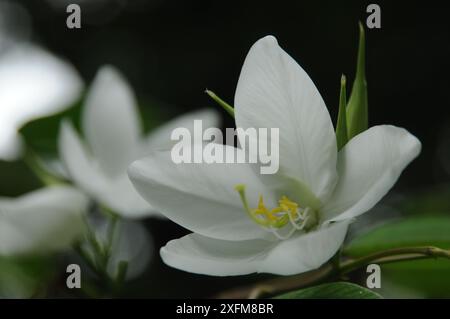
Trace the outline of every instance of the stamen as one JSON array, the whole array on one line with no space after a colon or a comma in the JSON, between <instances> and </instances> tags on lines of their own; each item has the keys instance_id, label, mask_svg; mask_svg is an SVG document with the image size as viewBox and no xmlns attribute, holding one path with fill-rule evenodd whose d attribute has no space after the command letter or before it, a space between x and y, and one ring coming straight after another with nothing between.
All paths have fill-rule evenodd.
<instances>
[{"instance_id":1,"label":"stamen","mask_svg":"<svg viewBox=\"0 0 450 319\"><path fill-rule=\"evenodd\" d=\"M257 223L258 224L264 226L268 226L268 222L265 220L257 217L250 209L246 198L245 189L245 185L243 184L239 184L235 186L235 189L239 194L245 210L251 219Z\"/></svg>"},{"instance_id":2,"label":"stamen","mask_svg":"<svg viewBox=\"0 0 450 319\"><path fill-rule=\"evenodd\" d=\"M291 200L286 196L282 196L278 202L279 206L269 209L265 206L263 196L259 196L257 208L251 209L246 198L245 189L245 185L239 184L234 187L239 194L245 210L249 217L258 224L262 226L267 230L275 235L278 239L283 240L289 238L297 230L306 230L312 226L317 222L316 212L309 207L304 208L300 208L298 203ZM281 229L288 224L292 226L286 234L282 234Z\"/></svg>"}]
</instances>

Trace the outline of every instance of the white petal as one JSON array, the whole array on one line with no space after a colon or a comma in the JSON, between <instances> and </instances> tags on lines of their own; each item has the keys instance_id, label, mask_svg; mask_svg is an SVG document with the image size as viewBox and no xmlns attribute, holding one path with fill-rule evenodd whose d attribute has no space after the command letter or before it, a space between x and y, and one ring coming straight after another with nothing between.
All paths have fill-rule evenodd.
<instances>
[{"instance_id":1,"label":"white petal","mask_svg":"<svg viewBox=\"0 0 450 319\"><path fill-rule=\"evenodd\" d=\"M170 139L172 131L177 128L186 128L193 133L194 120L201 120L203 129L220 127L220 116L215 110L211 109L202 110L186 113L166 123L152 131L148 136L146 143L146 153L152 150L163 149L174 144Z\"/></svg>"},{"instance_id":2,"label":"white petal","mask_svg":"<svg viewBox=\"0 0 450 319\"><path fill-rule=\"evenodd\" d=\"M349 221L343 221L326 226L315 231L286 240L282 241L269 251L258 269L258 272L270 273L282 275L291 275L306 272L318 268L326 262L338 251L344 240L347 232Z\"/></svg>"},{"instance_id":3,"label":"white petal","mask_svg":"<svg viewBox=\"0 0 450 319\"><path fill-rule=\"evenodd\" d=\"M21 126L34 119L56 113L68 107L79 97L83 84L76 70L70 65L40 48L29 44L24 45L18 45L0 55L0 99L1 103L0 112L0 159L13 160L20 156L22 147L19 136L17 132Z\"/></svg>"},{"instance_id":4,"label":"white petal","mask_svg":"<svg viewBox=\"0 0 450 319\"><path fill-rule=\"evenodd\" d=\"M98 167L90 156L71 123L64 121L61 126L58 143L60 156L67 171L72 180L82 189L88 193L96 196L108 185L104 178L102 173Z\"/></svg>"},{"instance_id":5,"label":"white petal","mask_svg":"<svg viewBox=\"0 0 450 319\"><path fill-rule=\"evenodd\" d=\"M16 199L12 199L0 198L0 255L7 255L36 254L47 253L69 248L73 241L81 236L84 230L84 226L82 215L85 211L87 204L87 200L85 196L73 188L62 186L38 190L23 196Z\"/></svg>"},{"instance_id":6,"label":"white petal","mask_svg":"<svg viewBox=\"0 0 450 319\"><path fill-rule=\"evenodd\" d=\"M137 155L139 144L139 139L141 130L136 105L134 94L124 78L113 67L103 67L98 73L88 93L86 100L82 119L83 129L88 144L104 170L110 175L120 174L126 171L126 168Z\"/></svg>"},{"instance_id":7,"label":"white petal","mask_svg":"<svg viewBox=\"0 0 450 319\"><path fill-rule=\"evenodd\" d=\"M172 267L193 273L217 276L228 276L249 274L255 272L262 260L268 247L272 243L262 240L234 241L221 240L205 237L194 233L169 242L160 251L162 260L168 265Z\"/></svg>"},{"instance_id":8,"label":"white petal","mask_svg":"<svg viewBox=\"0 0 450 319\"><path fill-rule=\"evenodd\" d=\"M335 134L331 120L323 100L315 86L304 70L284 51L279 47L276 39L270 35L254 43L250 50L242 68L235 96L235 114L237 127L246 128L279 128L280 140L280 169L278 174L284 177L295 178L304 184L321 200L326 199L332 191L336 181L336 165L337 151Z\"/></svg>"},{"instance_id":9,"label":"white petal","mask_svg":"<svg viewBox=\"0 0 450 319\"><path fill-rule=\"evenodd\" d=\"M334 193L322 210L325 219L334 220L341 220L358 216L372 208L390 189L395 183L406 166L420 153L421 147L420 141L404 129L387 125L373 127L355 137L339 152L338 163L339 180Z\"/></svg>"},{"instance_id":10,"label":"white petal","mask_svg":"<svg viewBox=\"0 0 450 319\"><path fill-rule=\"evenodd\" d=\"M339 248L343 241L347 230L348 222L340 222L326 228L287 240L274 242L263 240L229 241L209 238L197 234L193 234L171 241L159 251L165 263L172 267L194 273L218 276L227 276L242 275L260 272L284 275L292 275L318 268L332 257Z\"/></svg>"},{"instance_id":11,"label":"white petal","mask_svg":"<svg viewBox=\"0 0 450 319\"><path fill-rule=\"evenodd\" d=\"M140 196L131 182L127 174L123 174L111 180L107 180L108 184L103 189L99 189L97 193L96 199L104 204L125 218L140 218L152 216L158 217L162 217L149 203Z\"/></svg>"},{"instance_id":12,"label":"white petal","mask_svg":"<svg viewBox=\"0 0 450 319\"><path fill-rule=\"evenodd\" d=\"M172 161L170 152L158 152L151 156L135 162L129 167L129 177L140 194L156 209L175 222L190 230L209 237L221 239L236 240L252 239L272 235L262 229L248 217L244 210L238 194L234 187L239 184L246 184L249 206L256 207L259 193L266 194L253 170L246 164L193 164L186 163L176 164ZM265 197L266 202L273 207L273 202L270 197ZM224 150L230 146L216 145Z\"/></svg>"},{"instance_id":13,"label":"white petal","mask_svg":"<svg viewBox=\"0 0 450 319\"><path fill-rule=\"evenodd\" d=\"M90 156L72 125L68 122L62 122L59 138L59 149L60 155L71 179L82 189L96 200L105 205L124 217L133 218L138 218L151 215L155 215L156 212L151 207L137 192L131 183L125 171L121 174L114 177L106 176L95 161Z\"/></svg>"}]
</instances>

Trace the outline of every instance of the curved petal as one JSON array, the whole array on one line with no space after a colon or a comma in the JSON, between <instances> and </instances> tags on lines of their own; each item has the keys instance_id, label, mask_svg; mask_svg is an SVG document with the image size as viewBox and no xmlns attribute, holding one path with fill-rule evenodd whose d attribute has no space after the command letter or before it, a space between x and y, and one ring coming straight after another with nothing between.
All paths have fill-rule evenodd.
<instances>
[{"instance_id":1,"label":"curved petal","mask_svg":"<svg viewBox=\"0 0 450 319\"><path fill-rule=\"evenodd\" d=\"M58 144L60 156L67 171L72 180L82 189L94 196L99 194L101 190L106 188L107 184L102 173L90 157L86 149L75 130L70 122L64 121L61 125L59 136Z\"/></svg>"},{"instance_id":2,"label":"curved petal","mask_svg":"<svg viewBox=\"0 0 450 319\"><path fill-rule=\"evenodd\" d=\"M279 128L279 154L280 168L278 174L284 177L295 178L305 185L321 200L325 200L331 193L336 182L336 163L337 153L336 138L330 117L323 100L315 86L304 70L284 51L279 47L276 39L270 35L256 42L250 50L242 68L235 95L235 115L237 127L245 128Z\"/></svg>"},{"instance_id":3,"label":"curved petal","mask_svg":"<svg viewBox=\"0 0 450 319\"><path fill-rule=\"evenodd\" d=\"M258 268L258 272L271 273L283 275L291 275L306 272L318 268L330 259L338 250L344 241L350 221L342 221L321 228L317 230L281 242L269 251L263 261Z\"/></svg>"},{"instance_id":4,"label":"curved petal","mask_svg":"<svg viewBox=\"0 0 450 319\"><path fill-rule=\"evenodd\" d=\"M193 273L210 275L215 276L225 276L242 275L254 273L265 254L268 246L273 243L263 240L228 241L210 238L193 233L178 239L168 242L165 246L161 248L160 253L162 260L168 265L175 268Z\"/></svg>"},{"instance_id":5,"label":"curved petal","mask_svg":"<svg viewBox=\"0 0 450 319\"><path fill-rule=\"evenodd\" d=\"M9 255L36 254L47 253L69 248L73 241L81 236L84 230L84 226L82 215L85 211L88 202L85 196L73 188L64 186L59 186L38 190L16 199L0 198L0 255Z\"/></svg>"},{"instance_id":6,"label":"curved petal","mask_svg":"<svg viewBox=\"0 0 450 319\"><path fill-rule=\"evenodd\" d=\"M124 174L112 180L108 180L108 185L106 185L104 189L99 190L97 199L109 207L122 216L128 218L140 218L152 216L158 217L162 217L149 203L140 196L129 179L128 175Z\"/></svg>"},{"instance_id":7,"label":"curved petal","mask_svg":"<svg viewBox=\"0 0 450 319\"><path fill-rule=\"evenodd\" d=\"M94 155L98 160L102 167L108 175L113 175L124 173L126 168L137 155L141 130L136 105L134 94L124 78L120 75L118 71L111 67L103 67L97 74L91 87L87 95L82 120L83 131L87 142L91 149Z\"/></svg>"},{"instance_id":8,"label":"curved petal","mask_svg":"<svg viewBox=\"0 0 450 319\"><path fill-rule=\"evenodd\" d=\"M124 217L133 218L138 218L157 214L154 210L136 191L125 172L115 177L108 177L99 169L97 163L91 159L77 133L71 124L66 121L62 123L59 138L59 148L60 156L68 172L70 177L78 186L95 199L113 210Z\"/></svg>"},{"instance_id":9,"label":"curved petal","mask_svg":"<svg viewBox=\"0 0 450 319\"><path fill-rule=\"evenodd\" d=\"M334 193L322 210L325 219L336 221L355 217L371 209L390 189L395 183L406 166L420 153L421 147L420 141L404 129L387 125L373 127L355 137L339 152L338 163L339 180Z\"/></svg>"},{"instance_id":10,"label":"curved petal","mask_svg":"<svg viewBox=\"0 0 450 319\"><path fill-rule=\"evenodd\" d=\"M193 133L194 120L201 120L203 129L220 127L220 116L214 109L203 109L203 110L195 111L184 114L175 118L152 131L148 136L146 140L146 153L148 154L149 150L164 149L165 147L169 147L174 144L170 137L173 130L177 128L186 128Z\"/></svg>"},{"instance_id":11,"label":"curved petal","mask_svg":"<svg viewBox=\"0 0 450 319\"><path fill-rule=\"evenodd\" d=\"M289 240L273 242L262 240L230 241L214 239L195 234L191 234L169 242L160 251L163 261L171 267L194 273L218 276L224 276L243 275L258 272L286 275L292 275L308 271L319 267L333 256L339 248L343 241L347 230L348 222L341 222L308 234L295 237Z\"/></svg>"},{"instance_id":12,"label":"curved petal","mask_svg":"<svg viewBox=\"0 0 450 319\"><path fill-rule=\"evenodd\" d=\"M0 112L0 158L8 160L14 160L18 158L23 150L20 136L17 132L21 126L34 119L50 115L64 110L78 99L83 87L82 81L75 69L69 64L41 48L30 44L21 44L2 51L0 58L0 99L1 103Z\"/></svg>"},{"instance_id":13,"label":"curved petal","mask_svg":"<svg viewBox=\"0 0 450 319\"><path fill-rule=\"evenodd\" d=\"M253 239L272 235L264 230L250 219L243 208L239 195L234 188L239 184L247 184L247 197L250 206L256 207L258 198L258 191L266 194L253 170L246 164L193 164L186 163L176 164L171 160L171 152L159 152L151 156L135 162L129 167L129 175L133 184L141 195L156 209L175 222L192 231L210 237L219 239L236 240ZM216 147L224 152L228 149L237 150L231 147L217 144ZM265 198L266 202L270 205L270 198Z\"/></svg>"}]
</instances>

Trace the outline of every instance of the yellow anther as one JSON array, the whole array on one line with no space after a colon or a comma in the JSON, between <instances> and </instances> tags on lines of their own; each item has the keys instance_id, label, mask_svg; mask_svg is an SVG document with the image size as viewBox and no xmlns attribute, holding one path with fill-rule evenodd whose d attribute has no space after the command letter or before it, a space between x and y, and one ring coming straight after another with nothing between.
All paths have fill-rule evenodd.
<instances>
[{"instance_id":1,"label":"yellow anther","mask_svg":"<svg viewBox=\"0 0 450 319\"><path fill-rule=\"evenodd\" d=\"M282 211L277 208L275 208L269 211L269 209L265 206L264 202L263 197L264 196L260 195L257 208L251 210L251 213L255 215L260 215L264 216L267 220L275 221L278 220L278 216L274 214Z\"/></svg>"},{"instance_id":2,"label":"yellow anther","mask_svg":"<svg viewBox=\"0 0 450 319\"><path fill-rule=\"evenodd\" d=\"M286 196L282 196L280 200L279 201L279 207L283 208L281 209L292 216L291 217L291 218L296 219L298 216L298 211L299 205L296 203L292 201Z\"/></svg>"},{"instance_id":3,"label":"yellow anther","mask_svg":"<svg viewBox=\"0 0 450 319\"><path fill-rule=\"evenodd\" d=\"M269 210L264 203L263 195L260 195L259 198L257 208L251 209L248 204L245 194L245 185L240 184L235 186L236 191L239 193L245 210L254 221L259 224L267 227L280 228L284 226L289 223L290 219L297 219L299 215L299 206L296 202L292 201L286 196L282 196L278 203L280 205Z\"/></svg>"}]
</instances>

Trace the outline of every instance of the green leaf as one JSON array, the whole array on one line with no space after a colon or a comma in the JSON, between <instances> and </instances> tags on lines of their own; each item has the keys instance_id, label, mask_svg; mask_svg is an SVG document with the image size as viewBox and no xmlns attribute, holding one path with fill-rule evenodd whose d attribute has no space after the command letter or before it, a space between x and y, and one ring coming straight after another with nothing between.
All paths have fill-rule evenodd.
<instances>
[{"instance_id":1,"label":"green leaf","mask_svg":"<svg viewBox=\"0 0 450 319\"><path fill-rule=\"evenodd\" d=\"M344 250L344 254L353 257L359 257L383 250L395 248L417 246L434 246L445 249L450 249L450 216L418 216L398 221L391 222L376 228L350 242Z\"/></svg>"},{"instance_id":2,"label":"green leaf","mask_svg":"<svg viewBox=\"0 0 450 319\"><path fill-rule=\"evenodd\" d=\"M51 157L58 154L57 140L59 133L61 121L66 119L72 122L76 128L80 131L81 116L83 109L83 98L65 111L46 117L37 119L28 123L21 128L20 132L24 138L26 145L38 155L42 157ZM138 110L140 111L141 119L145 132L149 131L168 119L158 111L163 108L165 110L174 108L169 105L163 104L157 100L145 100L145 104L139 105ZM154 107L155 104L159 107Z\"/></svg>"},{"instance_id":3,"label":"green leaf","mask_svg":"<svg viewBox=\"0 0 450 319\"><path fill-rule=\"evenodd\" d=\"M206 93L217 103L230 115L234 118L234 108L229 104L223 100L213 92L209 90L205 90L205 94Z\"/></svg>"},{"instance_id":4,"label":"green leaf","mask_svg":"<svg viewBox=\"0 0 450 319\"><path fill-rule=\"evenodd\" d=\"M381 271L382 289L384 284L392 283L398 287L408 288L406 289L413 293L418 297L429 298L450 298L450 261L445 259L440 258L438 259L428 259L403 262L381 265ZM404 296L400 294L398 295L392 295L391 297L395 298L404 297Z\"/></svg>"},{"instance_id":5,"label":"green leaf","mask_svg":"<svg viewBox=\"0 0 450 319\"><path fill-rule=\"evenodd\" d=\"M57 154L57 139L60 127L60 123L64 118L71 120L73 123L78 124L81 110L81 101L78 101L76 104L64 111L47 117L37 119L28 123L21 128L19 132L21 133L26 143L27 147L31 149L39 155L53 155Z\"/></svg>"},{"instance_id":6,"label":"green leaf","mask_svg":"<svg viewBox=\"0 0 450 319\"><path fill-rule=\"evenodd\" d=\"M37 293L40 288L54 275L53 259L46 257L19 257L21 258L3 257L0 256L0 298L29 298Z\"/></svg>"},{"instance_id":7,"label":"green leaf","mask_svg":"<svg viewBox=\"0 0 450 319\"><path fill-rule=\"evenodd\" d=\"M344 250L345 255L353 257L359 257L379 251L395 248L415 246L433 246L445 249L450 249L450 215L416 216L403 220L391 222L381 226L353 240ZM441 258L432 259L409 261L381 265L382 283L390 283L414 293L416 296L425 297L438 298L450 297L450 260ZM400 298L405 297L400 294L397 295L393 294L388 297Z\"/></svg>"},{"instance_id":8,"label":"green leaf","mask_svg":"<svg viewBox=\"0 0 450 319\"><path fill-rule=\"evenodd\" d=\"M336 128L336 133L338 152L348 141L347 127L346 106L347 102L346 101L346 79L345 75L342 75L341 78L340 90L339 109L338 118Z\"/></svg>"},{"instance_id":9,"label":"green leaf","mask_svg":"<svg viewBox=\"0 0 450 319\"><path fill-rule=\"evenodd\" d=\"M378 294L370 290L355 284L344 282L338 282L336 283L332 283L324 284L312 287L291 292L275 297L277 299L381 299L382 297Z\"/></svg>"},{"instance_id":10,"label":"green leaf","mask_svg":"<svg viewBox=\"0 0 450 319\"><path fill-rule=\"evenodd\" d=\"M450 185L448 184L431 185L425 189L419 191L415 191L411 194L403 199L394 204L399 211L406 212L410 215L425 215L448 214L450 211Z\"/></svg>"},{"instance_id":11,"label":"green leaf","mask_svg":"<svg viewBox=\"0 0 450 319\"><path fill-rule=\"evenodd\" d=\"M357 62L356 74L347 108L347 118L348 138L350 139L364 131L368 128L368 109L367 86L365 71L365 36L364 29L361 23L359 23L359 44Z\"/></svg>"}]
</instances>

